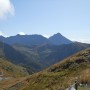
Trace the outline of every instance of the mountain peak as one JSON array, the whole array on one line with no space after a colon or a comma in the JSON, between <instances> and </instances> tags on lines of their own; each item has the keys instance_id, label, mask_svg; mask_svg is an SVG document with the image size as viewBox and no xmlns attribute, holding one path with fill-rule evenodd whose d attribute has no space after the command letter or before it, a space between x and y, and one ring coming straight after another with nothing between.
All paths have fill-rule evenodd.
<instances>
[{"instance_id":1,"label":"mountain peak","mask_svg":"<svg viewBox=\"0 0 90 90\"><path fill-rule=\"evenodd\" d=\"M62 34L61 33L57 33L52 36L62 36Z\"/></svg>"},{"instance_id":2,"label":"mountain peak","mask_svg":"<svg viewBox=\"0 0 90 90\"><path fill-rule=\"evenodd\" d=\"M61 35L61 33L57 32L59 33L54 34L57 35Z\"/></svg>"},{"instance_id":3,"label":"mountain peak","mask_svg":"<svg viewBox=\"0 0 90 90\"><path fill-rule=\"evenodd\" d=\"M49 38L50 42L55 45L68 44L72 43L72 41L71 41L65 37L60 33L56 33L58 34L55 34Z\"/></svg>"}]
</instances>

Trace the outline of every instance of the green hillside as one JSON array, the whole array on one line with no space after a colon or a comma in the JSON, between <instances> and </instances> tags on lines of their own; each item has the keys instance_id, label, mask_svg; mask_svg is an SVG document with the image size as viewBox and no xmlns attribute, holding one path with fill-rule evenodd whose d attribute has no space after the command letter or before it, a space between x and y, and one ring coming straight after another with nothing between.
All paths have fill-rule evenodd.
<instances>
[{"instance_id":1,"label":"green hillside","mask_svg":"<svg viewBox=\"0 0 90 90\"><path fill-rule=\"evenodd\" d=\"M28 85L22 90L64 90L70 86L70 85L74 84L75 80L79 80L77 81L81 83L86 83L86 81L89 85L90 83L90 49L86 49L86 50L80 52L75 55L72 56L64 60L59 63L54 65L47 69L43 71L38 73L31 76L30 75L29 81L29 85Z\"/></svg>"},{"instance_id":2,"label":"green hillside","mask_svg":"<svg viewBox=\"0 0 90 90\"><path fill-rule=\"evenodd\" d=\"M0 73L4 72L3 73L3 77L15 77L13 78L19 77L23 77L28 75L28 74L25 68L15 65L11 63L7 60L4 58L0 58Z\"/></svg>"},{"instance_id":3,"label":"green hillside","mask_svg":"<svg viewBox=\"0 0 90 90\"><path fill-rule=\"evenodd\" d=\"M25 77L29 75L25 68L21 67L22 66L18 66L14 64L13 64L3 57L1 58L0 56L0 90L6 90L4 89L8 90L6 89L11 86L15 83L17 83L21 81L22 80L24 80L24 76Z\"/></svg>"}]
</instances>

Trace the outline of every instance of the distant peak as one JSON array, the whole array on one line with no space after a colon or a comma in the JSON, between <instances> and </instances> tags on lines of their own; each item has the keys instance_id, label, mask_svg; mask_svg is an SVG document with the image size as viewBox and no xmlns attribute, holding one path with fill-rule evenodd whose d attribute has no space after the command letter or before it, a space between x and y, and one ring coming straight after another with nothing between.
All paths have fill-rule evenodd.
<instances>
[{"instance_id":1,"label":"distant peak","mask_svg":"<svg viewBox=\"0 0 90 90\"><path fill-rule=\"evenodd\" d=\"M60 33L55 33L57 34L53 34L56 35L63 35Z\"/></svg>"},{"instance_id":2,"label":"distant peak","mask_svg":"<svg viewBox=\"0 0 90 90\"><path fill-rule=\"evenodd\" d=\"M55 33L61 35L61 33L57 32L59 33Z\"/></svg>"},{"instance_id":3,"label":"distant peak","mask_svg":"<svg viewBox=\"0 0 90 90\"><path fill-rule=\"evenodd\" d=\"M57 33L52 36L50 37L59 37L63 36L61 33Z\"/></svg>"},{"instance_id":4,"label":"distant peak","mask_svg":"<svg viewBox=\"0 0 90 90\"><path fill-rule=\"evenodd\" d=\"M18 36L20 36L20 34L15 35Z\"/></svg>"},{"instance_id":5,"label":"distant peak","mask_svg":"<svg viewBox=\"0 0 90 90\"><path fill-rule=\"evenodd\" d=\"M55 45L68 44L72 43L72 41L71 41L65 37L60 33L56 33L58 34L55 34L49 38L50 42Z\"/></svg>"}]
</instances>

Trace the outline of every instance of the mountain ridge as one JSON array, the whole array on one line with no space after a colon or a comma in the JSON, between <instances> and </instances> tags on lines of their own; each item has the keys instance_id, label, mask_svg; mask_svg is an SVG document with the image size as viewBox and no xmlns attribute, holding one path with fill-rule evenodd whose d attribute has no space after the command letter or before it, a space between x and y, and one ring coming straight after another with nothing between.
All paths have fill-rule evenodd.
<instances>
[{"instance_id":1,"label":"mountain ridge","mask_svg":"<svg viewBox=\"0 0 90 90\"><path fill-rule=\"evenodd\" d=\"M8 37L0 36L0 41L2 41L8 44L12 45L13 44L17 44L17 43L29 46L34 45L39 45L43 44L41 45L46 44L51 44L55 45L68 44L72 43L72 41L71 41L59 33L55 34L49 38L47 38L42 35L35 34L31 35L22 35L16 34L18 35ZM58 39L58 40L57 41L57 39Z\"/></svg>"}]
</instances>

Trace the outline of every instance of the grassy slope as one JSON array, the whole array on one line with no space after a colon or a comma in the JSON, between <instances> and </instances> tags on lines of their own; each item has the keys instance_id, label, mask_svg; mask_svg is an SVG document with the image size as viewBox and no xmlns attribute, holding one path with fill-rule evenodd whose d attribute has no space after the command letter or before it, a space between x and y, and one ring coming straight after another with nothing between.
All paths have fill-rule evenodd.
<instances>
[{"instance_id":1,"label":"grassy slope","mask_svg":"<svg viewBox=\"0 0 90 90\"><path fill-rule=\"evenodd\" d=\"M27 73L25 68L18 66L15 65L11 63L6 60L4 59L6 58L0 58L0 71L3 71L5 77L22 77L28 75L28 73Z\"/></svg>"},{"instance_id":2,"label":"grassy slope","mask_svg":"<svg viewBox=\"0 0 90 90\"><path fill-rule=\"evenodd\" d=\"M0 58L0 73L3 72L3 76L1 77L6 78L8 78L8 80L4 80L0 81L0 90L6 90L4 89L8 90L5 88L7 88L23 80L24 80L24 76L26 78L27 75L28 77L28 74L25 68L15 65L10 62L4 58Z\"/></svg>"},{"instance_id":3,"label":"grassy slope","mask_svg":"<svg viewBox=\"0 0 90 90\"><path fill-rule=\"evenodd\" d=\"M45 70L36 74L35 74L29 78L29 85L27 85L25 89L22 90L66 90L64 89L68 87L72 84L73 84L76 79L78 79L79 82L88 82L86 83L90 84L90 49L88 49L83 51L82 51L79 53L68 58L57 64L56 64Z\"/></svg>"}]
</instances>

